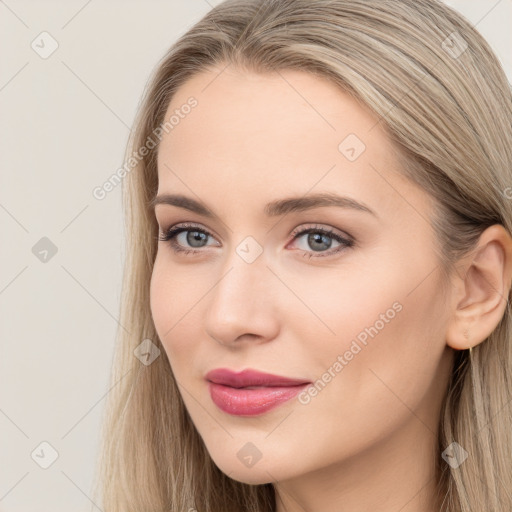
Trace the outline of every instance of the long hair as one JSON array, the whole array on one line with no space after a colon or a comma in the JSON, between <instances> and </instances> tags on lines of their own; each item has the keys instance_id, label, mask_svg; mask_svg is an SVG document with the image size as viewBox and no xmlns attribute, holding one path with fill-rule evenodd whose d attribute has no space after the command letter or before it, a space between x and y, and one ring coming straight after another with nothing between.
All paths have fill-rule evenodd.
<instances>
[{"instance_id":1,"label":"long hair","mask_svg":"<svg viewBox=\"0 0 512 512\"><path fill-rule=\"evenodd\" d=\"M333 81L342 90L373 111L390 138L399 158L401 172L434 198L436 246L447 282L456 270L457 259L471 252L484 228L497 223L512 231L511 187L512 183L512 98L510 85L499 61L484 38L463 16L437 0L227 0L211 10L172 45L153 73L144 93L127 148L127 156L140 155L140 148L147 147L146 155L132 161L132 168L123 173L123 203L126 221L126 254L119 327L112 370L111 387L105 408L95 493L100 493L105 512L191 512L272 512L277 507L273 484L251 485L231 480L214 464L188 414L152 320L149 296L150 281L157 248L158 226L150 204L157 190L158 128L165 124L166 109L176 90L197 72L229 66L263 73L288 69L302 70ZM505 313L491 335L471 351L456 351L451 378L442 404L436 469L443 512L504 512L512 510L512 360L510 292ZM468 458L457 468L450 467L441 454L454 440L468 452ZM133 354L142 343L151 343L162 352L149 366Z\"/></svg>"}]
</instances>

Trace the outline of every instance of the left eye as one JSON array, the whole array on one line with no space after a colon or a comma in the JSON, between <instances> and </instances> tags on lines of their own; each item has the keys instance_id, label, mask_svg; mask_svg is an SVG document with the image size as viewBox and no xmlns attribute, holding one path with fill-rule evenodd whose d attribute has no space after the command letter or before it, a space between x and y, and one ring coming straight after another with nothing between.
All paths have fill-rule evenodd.
<instances>
[{"instance_id":1,"label":"left eye","mask_svg":"<svg viewBox=\"0 0 512 512\"><path fill-rule=\"evenodd\" d=\"M293 241L304 238L305 242L312 250L302 249L305 257L319 257L330 256L354 245L354 241L350 238L345 238L331 230L318 227L311 227L303 230L296 230L292 233ZM174 252L187 254L191 253L195 254L201 252L200 248L205 247L204 243L207 242L208 238L213 236L207 231L194 225L182 225L172 227L159 236L158 240L168 242ZM333 249L331 249L333 240L339 244ZM182 244L189 244L188 247ZM182 234L181 240L178 240Z\"/></svg>"},{"instance_id":2,"label":"left eye","mask_svg":"<svg viewBox=\"0 0 512 512\"><path fill-rule=\"evenodd\" d=\"M345 248L352 247L353 245L353 241L347 238L341 236L331 230L327 230L323 228L314 227L297 232L294 236L293 240L297 240L304 239L305 245L313 250L311 253L306 247L304 257L319 257L328 256L341 251ZM331 249L333 239L338 245L333 249Z\"/></svg>"}]
</instances>

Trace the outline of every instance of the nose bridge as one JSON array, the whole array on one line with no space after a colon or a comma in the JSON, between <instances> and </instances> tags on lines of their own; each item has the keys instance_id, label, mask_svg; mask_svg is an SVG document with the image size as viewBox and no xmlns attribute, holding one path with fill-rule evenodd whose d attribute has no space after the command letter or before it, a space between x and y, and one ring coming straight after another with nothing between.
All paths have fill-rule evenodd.
<instances>
[{"instance_id":1,"label":"nose bridge","mask_svg":"<svg viewBox=\"0 0 512 512\"><path fill-rule=\"evenodd\" d=\"M225 309L224 314L228 314L232 312L238 315L244 311L249 313L261 293L269 285L267 274L271 274L266 265L262 254L255 258L245 259L251 253L251 249L247 250L245 243L240 243L226 259L221 276L217 283L212 291L211 303L213 307Z\"/></svg>"},{"instance_id":2,"label":"nose bridge","mask_svg":"<svg viewBox=\"0 0 512 512\"><path fill-rule=\"evenodd\" d=\"M265 337L271 336L276 326L276 320L273 315L272 293L270 293L273 275L267 267L267 262L263 252L263 248L253 239L247 237L234 247L225 261L219 278L211 291L206 318L206 329L211 336L226 343L233 341L240 336L248 333Z\"/></svg>"}]
</instances>

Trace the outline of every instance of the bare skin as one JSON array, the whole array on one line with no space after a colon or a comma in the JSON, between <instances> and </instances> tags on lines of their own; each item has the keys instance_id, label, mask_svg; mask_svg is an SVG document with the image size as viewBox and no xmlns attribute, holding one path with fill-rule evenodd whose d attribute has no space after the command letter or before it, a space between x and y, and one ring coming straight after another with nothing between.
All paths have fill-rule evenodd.
<instances>
[{"instance_id":1,"label":"bare skin","mask_svg":"<svg viewBox=\"0 0 512 512\"><path fill-rule=\"evenodd\" d=\"M434 495L434 466L441 401L446 390L454 352L482 342L502 318L511 277L512 240L501 226L493 226L483 233L476 253L462 262L448 293L442 295L438 260L433 250L434 234L428 221L433 206L427 194L400 175L390 141L375 116L330 82L298 71L262 75L220 68L197 75L179 89L168 108L167 118L193 95L199 104L163 138L158 153L159 194L181 194L203 203L216 219L172 205L158 204L154 209L161 233L182 222L194 225L174 238L175 244L196 253L173 252L170 241L160 241L151 284L152 316L191 417L216 465L234 480L254 484L273 482L278 495L277 512L435 512L439 505ZM239 371L246 368L326 384L318 391L300 395L263 414L250 417L229 414L217 408L210 396L204 374L218 367ZM284 198L308 196L323 192L349 197L374 211L326 206L269 218L263 211L267 203ZM237 455L244 445L259 460L250 467ZM300 233L309 228L332 231L319 240ZM195 228L209 233L193 246ZM239 254L257 254L258 247L263 251L250 263ZM354 241L351 246L337 241L332 234ZM469 325L470 338L463 336Z\"/></svg>"}]
</instances>

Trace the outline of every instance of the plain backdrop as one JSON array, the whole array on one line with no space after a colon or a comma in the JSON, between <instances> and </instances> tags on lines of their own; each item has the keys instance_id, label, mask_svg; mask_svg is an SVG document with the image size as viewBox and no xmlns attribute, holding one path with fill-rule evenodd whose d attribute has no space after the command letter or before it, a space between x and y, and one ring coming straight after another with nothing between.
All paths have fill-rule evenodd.
<instances>
[{"instance_id":1,"label":"plain backdrop","mask_svg":"<svg viewBox=\"0 0 512 512\"><path fill-rule=\"evenodd\" d=\"M107 394L120 298L124 230L119 186L100 201L91 193L122 165L126 140L144 87L152 69L174 41L219 2L200 0L135 1L93 0L44 1L0 0L0 160L1 164L0 221L2 232L0 276L0 512L76 512L100 510L101 504L91 502L91 490L102 408ZM489 41L512 80L512 0L461 0L447 2L466 16Z\"/></svg>"}]
</instances>

